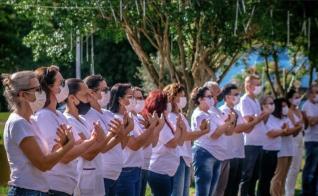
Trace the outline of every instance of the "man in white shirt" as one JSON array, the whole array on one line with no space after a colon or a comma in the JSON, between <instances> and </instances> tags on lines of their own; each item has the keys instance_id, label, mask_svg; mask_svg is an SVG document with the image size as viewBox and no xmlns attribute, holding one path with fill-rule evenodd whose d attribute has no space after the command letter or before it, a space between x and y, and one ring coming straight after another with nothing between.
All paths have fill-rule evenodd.
<instances>
[{"instance_id":1,"label":"man in white shirt","mask_svg":"<svg viewBox=\"0 0 318 196\"><path fill-rule=\"evenodd\" d=\"M308 100L304 103L303 108L304 113L308 121L308 126L305 132L305 136L304 136L306 156L305 164L303 172L302 181L302 196L313 195L318 195L318 191L317 187L318 183L317 177L318 167L318 85L312 85L308 91Z\"/></svg>"},{"instance_id":2,"label":"man in white shirt","mask_svg":"<svg viewBox=\"0 0 318 196\"><path fill-rule=\"evenodd\" d=\"M255 125L256 124L250 133L244 133L245 157L243 163L242 176L239 189L240 195L244 196L247 195L255 195L255 190L256 182L259 176L259 168L260 160L262 152L262 143L266 137L265 133L266 129L263 121L269 114L261 111L261 107L259 101L257 100L257 96L262 90L259 77L255 75L250 75L245 78L245 95L241 99L238 107L243 117L246 122L250 122L255 121Z\"/></svg>"}]
</instances>

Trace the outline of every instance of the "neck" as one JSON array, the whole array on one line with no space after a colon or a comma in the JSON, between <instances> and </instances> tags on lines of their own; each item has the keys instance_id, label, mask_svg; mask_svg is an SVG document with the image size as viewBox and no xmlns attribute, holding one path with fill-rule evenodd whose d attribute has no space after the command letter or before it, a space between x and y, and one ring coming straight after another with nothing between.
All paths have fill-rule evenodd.
<instances>
[{"instance_id":1,"label":"neck","mask_svg":"<svg viewBox=\"0 0 318 196\"><path fill-rule=\"evenodd\" d=\"M78 110L75 108L76 107L69 104L68 103L65 111L66 112L70 114L76 118L80 117L79 116Z\"/></svg>"},{"instance_id":2,"label":"neck","mask_svg":"<svg viewBox=\"0 0 318 196\"><path fill-rule=\"evenodd\" d=\"M255 95L252 93L248 91L247 92L246 94L250 97L250 98L255 99Z\"/></svg>"},{"instance_id":3,"label":"neck","mask_svg":"<svg viewBox=\"0 0 318 196\"><path fill-rule=\"evenodd\" d=\"M204 112L208 112L208 109L206 107L200 106L199 105L199 109Z\"/></svg>"},{"instance_id":4,"label":"neck","mask_svg":"<svg viewBox=\"0 0 318 196\"><path fill-rule=\"evenodd\" d=\"M309 99L311 103L312 102L314 104L318 103L313 100L315 99Z\"/></svg>"},{"instance_id":5,"label":"neck","mask_svg":"<svg viewBox=\"0 0 318 196\"><path fill-rule=\"evenodd\" d=\"M230 108L234 108L234 104L232 103L230 103L226 102L226 105Z\"/></svg>"},{"instance_id":6,"label":"neck","mask_svg":"<svg viewBox=\"0 0 318 196\"><path fill-rule=\"evenodd\" d=\"M56 112L57 101L55 97L53 97L55 96L51 94L50 99L50 103L45 107L48 109L54 112Z\"/></svg>"},{"instance_id":7,"label":"neck","mask_svg":"<svg viewBox=\"0 0 318 196\"><path fill-rule=\"evenodd\" d=\"M120 106L118 113L124 115L124 114L127 110L122 106Z\"/></svg>"},{"instance_id":8,"label":"neck","mask_svg":"<svg viewBox=\"0 0 318 196\"><path fill-rule=\"evenodd\" d=\"M102 111L101 107L100 106L97 102L93 101L95 102L91 101L93 102L90 102L91 107L95 109L96 110L101 113Z\"/></svg>"},{"instance_id":9,"label":"neck","mask_svg":"<svg viewBox=\"0 0 318 196\"><path fill-rule=\"evenodd\" d=\"M18 114L22 117L28 121L29 121L31 116L33 113L29 105L27 105L23 103L22 104L20 107L16 107L18 108L13 111Z\"/></svg>"}]
</instances>

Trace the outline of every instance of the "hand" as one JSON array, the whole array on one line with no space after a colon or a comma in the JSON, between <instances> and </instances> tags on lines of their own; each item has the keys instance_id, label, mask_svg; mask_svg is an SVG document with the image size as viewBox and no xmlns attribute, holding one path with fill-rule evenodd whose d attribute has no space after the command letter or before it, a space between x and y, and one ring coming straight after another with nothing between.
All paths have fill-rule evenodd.
<instances>
[{"instance_id":1,"label":"hand","mask_svg":"<svg viewBox=\"0 0 318 196\"><path fill-rule=\"evenodd\" d=\"M179 127L181 131L186 131L186 127L184 122L180 114L178 114L177 117L177 123L176 124L178 129Z\"/></svg>"},{"instance_id":2,"label":"hand","mask_svg":"<svg viewBox=\"0 0 318 196\"><path fill-rule=\"evenodd\" d=\"M208 133L210 128L210 122L205 119L201 122L200 126L199 126L201 131L205 133Z\"/></svg>"},{"instance_id":3,"label":"hand","mask_svg":"<svg viewBox=\"0 0 318 196\"><path fill-rule=\"evenodd\" d=\"M119 135L123 134L123 126L120 120L116 119L114 119L107 125L110 127L109 131L115 134Z\"/></svg>"},{"instance_id":4,"label":"hand","mask_svg":"<svg viewBox=\"0 0 318 196\"><path fill-rule=\"evenodd\" d=\"M263 111L259 116L259 117L261 120L265 120L269 115L270 114L269 111Z\"/></svg>"},{"instance_id":5,"label":"hand","mask_svg":"<svg viewBox=\"0 0 318 196\"><path fill-rule=\"evenodd\" d=\"M165 124L165 121L164 116L162 113L160 117L158 120L157 124L156 125L156 130L157 128L160 132Z\"/></svg>"},{"instance_id":6,"label":"hand","mask_svg":"<svg viewBox=\"0 0 318 196\"><path fill-rule=\"evenodd\" d=\"M133 118L128 115L128 113L125 113L124 115L123 122L124 128L127 133L128 133L132 131L134 127L134 122Z\"/></svg>"},{"instance_id":7,"label":"hand","mask_svg":"<svg viewBox=\"0 0 318 196\"><path fill-rule=\"evenodd\" d=\"M94 128L92 134L95 133L94 136L98 142L102 141L104 139L105 135L105 133L102 127L101 126L99 121L93 123Z\"/></svg>"},{"instance_id":8,"label":"hand","mask_svg":"<svg viewBox=\"0 0 318 196\"><path fill-rule=\"evenodd\" d=\"M152 128L156 126L158 122L159 118L157 113L155 112L154 111L153 115L150 115L147 117L148 121L149 127L153 127Z\"/></svg>"},{"instance_id":9,"label":"hand","mask_svg":"<svg viewBox=\"0 0 318 196\"><path fill-rule=\"evenodd\" d=\"M138 122L142 125L143 125L144 128L148 128L150 125L148 120L149 116L148 114L145 118L142 118L138 119Z\"/></svg>"},{"instance_id":10,"label":"hand","mask_svg":"<svg viewBox=\"0 0 318 196\"><path fill-rule=\"evenodd\" d=\"M57 128L57 132L56 133L58 137L55 139L54 140L59 147L62 147L68 144L68 145L73 146L75 144L75 140L73 134L72 130L71 132L71 127L64 124L62 124Z\"/></svg>"}]
</instances>

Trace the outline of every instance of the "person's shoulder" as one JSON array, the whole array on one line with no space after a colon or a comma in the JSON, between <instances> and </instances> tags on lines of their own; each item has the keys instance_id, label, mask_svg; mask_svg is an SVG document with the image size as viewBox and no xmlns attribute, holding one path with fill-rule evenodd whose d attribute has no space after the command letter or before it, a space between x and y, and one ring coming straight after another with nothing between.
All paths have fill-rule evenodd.
<instances>
[{"instance_id":1,"label":"person's shoulder","mask_svg":"<svg viewBox=\"0 0 318 196\"><path fill-rule=\"evenodd\" d=\"M105 109L102 109L104 115L108 117L113 117L114 115L114 113L109 110Z\"/></svg>"}]
</instances>

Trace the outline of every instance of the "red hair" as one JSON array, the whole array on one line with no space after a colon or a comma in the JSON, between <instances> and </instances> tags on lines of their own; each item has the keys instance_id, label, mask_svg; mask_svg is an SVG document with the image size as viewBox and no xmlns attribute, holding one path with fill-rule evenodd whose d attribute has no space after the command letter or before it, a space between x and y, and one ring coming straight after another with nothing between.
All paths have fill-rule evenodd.
<instances>
[{"instance_id":1,"label":"red hair","mask_svg":"<svg viewBox=\"0 0 318 196\"><path fill-rule=\"evenodd\" d=\"M150 92L148 96L145 100L145 106L141 113L142 113L143 116L145 116L148 114L152 114L155 110L159 116L166 110L168 101L167 95L160 90L158 89L159 90L154 90Z\"/></svg>"}]
</instances>

